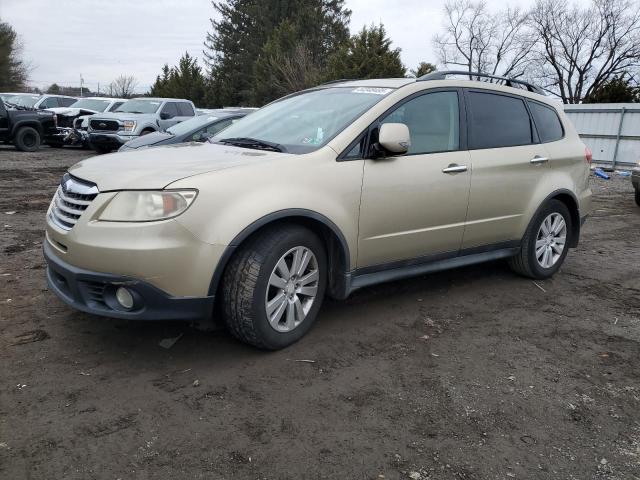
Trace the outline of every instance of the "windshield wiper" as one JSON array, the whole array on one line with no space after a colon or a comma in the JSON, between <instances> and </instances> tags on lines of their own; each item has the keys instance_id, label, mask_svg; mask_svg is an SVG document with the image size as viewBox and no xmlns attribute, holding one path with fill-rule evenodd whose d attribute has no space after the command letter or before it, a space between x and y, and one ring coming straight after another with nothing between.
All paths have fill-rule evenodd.
<instances>
[{"instance_id":1,"label":"windshield wiper","mask_svg":"<svg viewBox=\"0 0 640 480\"><path fill-rule=\"evenodd\" d=\"M234 137L230 138L225 138L218 141L220 143L228 144L241 147L262 150L266 150L286 153L286 149L282 145L275 143L253 138L247 137Z\"/></svg>"}]
</instances>

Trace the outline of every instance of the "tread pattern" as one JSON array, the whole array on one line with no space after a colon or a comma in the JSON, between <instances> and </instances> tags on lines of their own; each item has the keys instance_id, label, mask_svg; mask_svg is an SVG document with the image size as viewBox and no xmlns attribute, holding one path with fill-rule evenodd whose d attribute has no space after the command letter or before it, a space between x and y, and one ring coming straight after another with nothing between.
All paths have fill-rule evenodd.
<instances>
[{"instance_id":1,"label":"tread pattern","mask_svg":"<svg viewBox=\"0 0 640 480\"><path fill-rule=\"evenodd\" d=\"M255 292L259 276L269 253L274 250L291 235L291 231L302 230L314 235L305 228L295 225L280 225L261 232L238 250L225 270L222 287L224 319L226 325L231 334L241 341L263 349L271 349L272 347L264 342L254 325L253 320L256 314L253 309Z\"/></svg>"}]
</instances>

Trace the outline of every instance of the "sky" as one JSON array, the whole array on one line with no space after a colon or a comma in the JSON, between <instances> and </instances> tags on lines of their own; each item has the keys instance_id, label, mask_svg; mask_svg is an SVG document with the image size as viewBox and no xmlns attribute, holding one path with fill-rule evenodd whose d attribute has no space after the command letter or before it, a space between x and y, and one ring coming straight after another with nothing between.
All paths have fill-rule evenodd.
<instances>
[{"instance_id":1,"label":"sky","mask_svg":"<svg viewBox=\"0 0 640 480\"><path fill-rule=\"evenodd\" d=\"M11 24L18 33L24 46L23 57L31 65L30 84L40 88L45 88L55 82L61 85L79 86L81 74L86 86L95 91L122 74L133 75L138 81L138 91L142 93L148 90L164 64L175 65L185 50L202 60L203 42L207 32L211 30L210 18L214 13L210 0L0 0L0 19ZM441 28L444 0L346 0L346 7L352 10L351 29L353 34L366 25L383 23L394 46L402 49L402 61L410 69L415 68L420 61L437 62L431 43L432 36ZM489 7L498 9L508 5L525 7L532 4L534 0L487 0Z\"/></svg>"}]
</instances>

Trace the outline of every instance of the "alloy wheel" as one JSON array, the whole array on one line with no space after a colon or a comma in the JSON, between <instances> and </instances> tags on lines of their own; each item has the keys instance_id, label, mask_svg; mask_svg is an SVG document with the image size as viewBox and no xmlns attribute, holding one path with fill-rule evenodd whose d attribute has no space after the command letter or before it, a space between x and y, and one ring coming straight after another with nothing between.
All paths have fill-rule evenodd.
<instances>
[{"instance_id":1,"label":"alloy wheel","mask_svg":"<svg viewBox=\"0 0 640 480\"><path fill-rule=\"evenodd\" d=\"M562 215L558 213L552 213L543 220L537 235L535 246L535 253L536 259L539 265L546 269L553 267L561 257L566 245L567 231L567 225Z\"/></svg>"}]
</instances>

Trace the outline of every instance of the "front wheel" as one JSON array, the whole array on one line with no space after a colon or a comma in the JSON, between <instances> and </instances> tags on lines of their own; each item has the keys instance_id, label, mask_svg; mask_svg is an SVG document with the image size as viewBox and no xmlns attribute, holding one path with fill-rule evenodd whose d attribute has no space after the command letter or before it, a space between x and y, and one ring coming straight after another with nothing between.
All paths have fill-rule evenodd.
<instances>
[{"instance_id":1,"label":"front wheel","mask_svg":"<svg viewBox=\"0 0 640 480\"><path fill-rule=\"evenodd\" d=\"M537 279L544 279L550 277L557 272L566 257L571 239L572 227L570 212L564 203L554 199L546 203L537 213L531 222L523 238L520 253L509 260L509 265L515 272L527 277Z\"/></svg>"},{"instance_id":2,"label":"front wheel","mask_svg":"<svg viewBox=\"0 0 640 480\"><path fill-rule=\"evenodd\" d=\"M283 348L297 341L308 332L315 320L324 296L327 274L327 261L324 245L314 233L303 227L295 225L284 225L261 232L239 249L227 266L223 280L222 295L225 323L232 334L241 341L263 349L274 350Z\"/></svg>"},{"instance_id":3,"label":"front wheel","mask_svg":"<svg viewBox=\"0 0 640 480\"><path fill-rule=\"evenodd\" d=\"M37 151L40 147L41 142L41 138L39 132L35 128L29 127L21 127L16 133L14 139L14 143L16 147L19 151L28 152L33 152Z\"/></svg>"}]
</instances>

